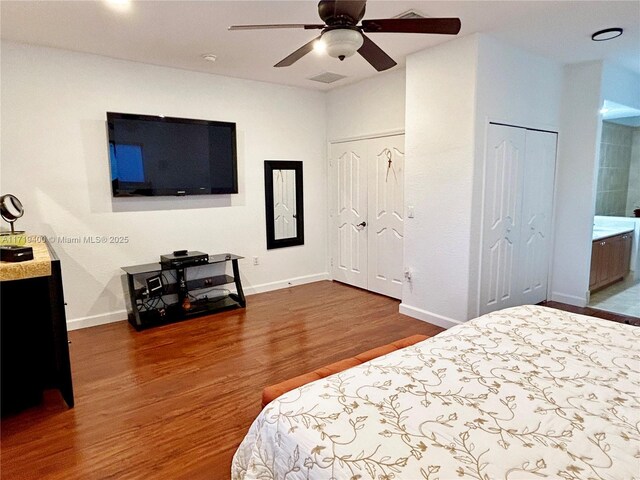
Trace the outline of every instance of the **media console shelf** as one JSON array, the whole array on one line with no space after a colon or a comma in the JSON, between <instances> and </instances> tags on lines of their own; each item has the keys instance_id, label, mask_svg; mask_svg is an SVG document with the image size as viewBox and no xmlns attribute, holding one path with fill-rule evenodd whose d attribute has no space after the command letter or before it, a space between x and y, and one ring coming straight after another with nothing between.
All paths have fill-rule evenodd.
<instances>
[{"instance_id":1,"label":"media console shelf","mask_svg":"<svg viewBox=\"0 0 640 480\"><path fill-rule=\"evenodd\" d=\"M208 263L176 268L159 263L122 267L126 274L123 278L126 297L128 320L137 330L210 314L223 310L246 307L246 303L240 279L238 260L244 257L232 254L209 255ZM226 264L231 261L233 276L223 273L190 279L189 271L209 266ZM161 287L151 293L146 280L158 276L162 279ZM228 284L235 284L236 292L220 293Z\"/></svg>"}]
</instances>

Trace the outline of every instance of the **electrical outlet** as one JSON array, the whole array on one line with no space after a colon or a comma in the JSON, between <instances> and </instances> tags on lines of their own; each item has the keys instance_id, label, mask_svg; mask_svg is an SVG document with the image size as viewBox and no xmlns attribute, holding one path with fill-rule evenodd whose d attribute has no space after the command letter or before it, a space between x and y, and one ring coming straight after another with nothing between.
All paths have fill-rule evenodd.
<instances>
[{"instance_id":1,"label":"electrical outlet","mask_svg":"<svg viewBox=\"0 0 640 480\"><path fill-rule=\"evenodd\" d=\"M253 265L255 266L259 265L259 257L255 256L253 258Z\"/></svg>"}]
</instances>

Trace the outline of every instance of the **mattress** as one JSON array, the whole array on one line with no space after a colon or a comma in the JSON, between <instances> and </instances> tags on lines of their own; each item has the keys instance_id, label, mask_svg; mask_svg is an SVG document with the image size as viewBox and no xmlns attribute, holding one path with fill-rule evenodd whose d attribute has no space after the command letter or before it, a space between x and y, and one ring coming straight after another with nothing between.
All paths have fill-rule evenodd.
<instances>
[{"instance_id":1,"label":"mattress","mask_svg":"<svg viewBox=\"0 0 640 480\"><path fill-rule=\"evenodd\" d=\"M439 480L465 478L481 480L496 479L640 479L640 328L538 306L523 306L491 313L450 329L430 339L286 393L269 404L256 419L235 454L232 469L232 479L327 479L374 480L403 479Z\"/></svg>"}]
</instances>

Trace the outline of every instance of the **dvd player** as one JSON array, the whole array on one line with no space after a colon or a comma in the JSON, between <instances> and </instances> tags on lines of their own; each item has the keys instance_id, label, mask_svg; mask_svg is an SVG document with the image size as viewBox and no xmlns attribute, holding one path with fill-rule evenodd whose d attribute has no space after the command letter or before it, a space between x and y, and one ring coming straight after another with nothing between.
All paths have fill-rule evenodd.
<instances>
[{"instance_id":1,"label":"dvd player","mask_svg":"<svg viewBox=\"0 0 640 480\"><path fill-rule=\"evenodd\" d=\"M189 251L183 250L181 251L176 251L171 254L161 255L160 261L163 266L173 268L179 268L203 264L207 264L209 260L209 255L205 253L197 251Z\"/></svg>"}]
</instances>

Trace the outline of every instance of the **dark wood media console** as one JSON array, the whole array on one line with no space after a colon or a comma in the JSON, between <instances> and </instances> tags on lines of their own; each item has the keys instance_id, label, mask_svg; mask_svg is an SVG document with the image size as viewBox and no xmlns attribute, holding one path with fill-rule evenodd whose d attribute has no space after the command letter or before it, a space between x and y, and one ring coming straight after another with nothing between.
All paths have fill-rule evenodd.
<instances>
[{"instance_id":1,"label":"dark wood media console","mask_svg":"<svg viewBox=\"0 0 640 480\"><path fill-rule=\"evenodd\" d=\"M210 314L223 310L247 307L239 274L238 260L244 257L232 254L210 255L207 263L177 267L171 267L159 262L122 268L126 273L123 277L129 322L138 330ZM189 271L201 267L225 264L231 262L233 276L223 273L189 280ZM162 278L162 286L157 292L150 292L147 283L147 279L158 276ZM210 297L207 292L223 290L217 287L234 284L236 292L217 294ZM168 281L170 276L174 281Z\"/></svg>"}]
</instances>

